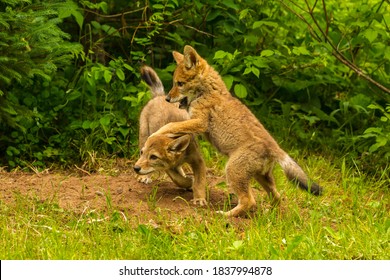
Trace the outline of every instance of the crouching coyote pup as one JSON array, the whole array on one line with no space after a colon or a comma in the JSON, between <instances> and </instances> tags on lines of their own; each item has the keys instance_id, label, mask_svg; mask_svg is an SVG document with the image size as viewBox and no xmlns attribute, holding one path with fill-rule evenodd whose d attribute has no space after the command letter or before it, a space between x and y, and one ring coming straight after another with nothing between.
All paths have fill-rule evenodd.
<instances>
[{"instance_id":1,"label":"crouching coyote pup","mask_svg":"<svg viewBox=\"0 0 390 280\"><path fill-rule=\"evenodd\" d=\"M134 170L139 176L139 181L146 183L151 183L150 174L156 171L165 171L175 184L179 187L193 190L193 204L206 205L206 169L204 161L201 155L199 147L193 135L185 135L178 137L169 137L169 135L161 135L148 137L154 132L167 123L186 120L190 117L185 110L179 109L177 104L172 104L165 101L164 89L161 81L153 69L144 65L141 69L141 75L143 79L150 87L153 97L143 109L140 116L139 141L139 146L141 153L140 157L134 166ZM181 167L184 163L188 163L192 170L194 179L187 177Z\"/></svg>"},{"instance_id":2,"label":"crouching coyote pup","mask_svg":"<svg viewBox=\"0 0 390 280\"><path fill-rule=\"evenodd\" d=\"M202 206L207 204L206 199L206 169L203 158L200 154L198 145L193 135L186 134L176 138L172 138L166 135L157 135L149 137L141 151L140 157L133 168L139 174L148 174L157 171L165 171L175 184L179 187L189 189L192 187L193 195L193 203L198 204ZM185 175L181 168L184 163L188 163L192 170L194 178L193 180Z\"/></svg>"},{"instance_id":3,"label":"crouching coyote pup","mask_svg":"<svg viewBox=\"0 0 390 280\"><path fill-rule=\"evenodd\" d=\"M178 108L180 107L176 104L167 103L164 98L166 98L164 88L162 83L156 72L151 68L147 66L141 66L141 77L146 82L150 89L152 94L152 98L145 106L141 112L139 122L139 150L141 151L148 137L153 133L166 124L185 120L189 119L189 114L184 110ZM146 175L138 175L138 181L147 184L152 182L150 174Z\"/></svg>"},{"instance_id":4,"label":"crouching coyote pup","mask_svg":"<svg viewBox=\"0 0 390 280\"><path fill-rule=\"evenodd\" d=\"M173 79L173 87L167 96L166 100L172 103L179 102L181 108L187 108L191 118L185 121L167 124L153 135L171 134L176 135L204 133L211 143L221 152L229 157L226 167L226 177L229 189L234 191L238 197L238 205L230 211L221 212L227 216L237 216L251 209L256 203L249 185L250 180L253 176L263 187L271 197L273 205L279 204L281 197L276 189L272 171L275 163L279 163L284 171L288 179L298 183L299 187L315 195L321 194L322 188L311 181L301 168L286 152L282 150L273 138L246 106L230 94L220 76L191 46L185 46L184 55L177 52L172 52L177 64Z\"/></svg>"}]
</instances>

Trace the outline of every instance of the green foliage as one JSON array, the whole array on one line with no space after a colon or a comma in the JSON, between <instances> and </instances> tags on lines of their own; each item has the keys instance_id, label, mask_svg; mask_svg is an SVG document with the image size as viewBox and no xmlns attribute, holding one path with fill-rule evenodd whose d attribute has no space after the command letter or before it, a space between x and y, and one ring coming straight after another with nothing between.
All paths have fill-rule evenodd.
<instances>
[{"instance_id":1,"label":"green foliage","mask_svg":"<svg viewBox=\"0 0 390 280\"><path fill-rule=\"evenodd\" d=\"M120 58L110 61L107 66L97 63L92 63L88 57L87 62L85 66L79 70L81 74L70 94L68 99L72 104L69 109L74 108L70 115L74 116L69 124L69 128L76 133L73 143L75 147L79 150L81 160L88 165L88 169L94 169L93 161L91 163L91 155L98 152L102 158L114 155L130 157L134 150L137 137L138 116L141 105L145 104L145 100L140 93L145 91L145 86L139 84L127 83L126 80L139 76L138 70L127 64ZM139 100L130 104L124 101L129 94L132 96L140 96Z\"/></svg>"},{"instance_id":2,"label":"green foliage","mask_svg":"<svg viewBox=\"0 0 390 280\"><path fill-rule=\"evenodd\" d=\"M254 2L244 1L246 6L228 5L228 9L218 9L218 16L226 18L220 30L225 38L227 30L235 31L228 44L224 38L219 37L222 41L215 40L216 53L213 58L216 67L223 76L228 88L249 105L268 128L282 139L292 139L292 143L309 146L317 149L325 146L353 155L356 159L359 154L364 154L361 137L366 128L380 120L368 112L368 105L375 101L382 102L389 99L389 76L390 62L386 54L390 40L388 29L388 12L390 8L386 1L367 1L363 6L351 1L340 6L336 1L325 2L315 1L303 3L296 1L280 1ZM389 151L384 141L385 134L370 151L379 147L385 154ZM225 24L235 26L228 29ZM364 157L367 161L371 157ZM355 139L361 140L358 144Z\"/></svg>"},{"instance_id":3,"label":"green foliage","mask_svg":"<svg viewBox=\"0 0 390 280\"><path fill-rule=\"evenodd\" d=\"M81 162L93 170L92 158L111 156L130 156L136 152L138 113L149 97L144 85L140 83L138 71L141 62L156 68L166 87L170 88L174 66L171 50L182 50L185 44L191 44L220 72L229 90L249 106L275 137L288 146L295 145L340 155L348 153L358 162L369 162L373 156L382 165L380 154L388 154L387 129L378 108L375 114L369 104L386 104L390 100L387 92L390 70L389 5L387 1L375 0L338 2L334 1L302 1L282 0L266 1L232 0L194 1L172 0L128 1L1 1L0 26L1 30L0 85L0 129L5 132L0 136L0 154L4 164L11 167L24 166L32 163L43 167L53 162L65 165Z\"/></svg>"},{"instance_id":4,"label":"green foliage","mask_svg":"<svg viewBox=\"0 0 390 280\"><path fill-rule=\"evenodd\" d=\"M62 10L69 9L78 9L71 1L62 2L64 1L51 1L48 3L42 3L39 1L2 1L1 5L0 20L0 62L1 72L0 70L1 92L4 93L14 81L21 84L29 83L33 83L33 78L39 77L45 80L51 80L51 73L56 71L59 65L69 64L76 54L80 53L80 46L67 41L71 36L63 31L58 26L61 21L60 15Z\"/></svg>"},{"instance_id":5,"label":"green foliage","mask_svg":"<svg viewBox=\"0 0 390 280\"><path fill-rule=\"evenodd\" d=\"M40 160L40 165L44 165L42 161L45 157L49 157L60 154L62 152L52 146L44 148L40 138L46 136L41 134L46 130L57 133L57 129L52 122L56 117L58 109L55 101L62 102L63 91L58 89L67 83L63 78L57 77L53 91L50 91L54 76L57 71L62 73L61 68L71 64L75 56L81 52L81 45L69 42L70 35L62 31L59 26L62 20L60 12L69 9L77 9L73 2L67 1L53 1L42 3L38 1L1 1L0 26L1 31L0 40L0 128L2 132L0 136L0 154L3 159L8 159L8 165L13 167L26 165L25 159L32 161L36 159Z\"/></svg>"},{"instance_id":6,"label":"green foliage","mask_svg":"<svg viewBox=\"0 0 390 280\"><path fill-rule=\"evenodd\" d=\"M390 105L387 105L385 109L381 106L376 104L372 104L367 107L371 110L379 110L380 114L381 114L380 118L380 122L381 123L377 122L378 126L374 127L370 127L365 130L363 134L359 138L374 140L374 143L372 144L368 141L362 141L364 145L369 144L368 153L378 153L378 157L384 157L387 161L390 157L390 143L389 145L390 139Z\"/></svg>"}]
</instances>

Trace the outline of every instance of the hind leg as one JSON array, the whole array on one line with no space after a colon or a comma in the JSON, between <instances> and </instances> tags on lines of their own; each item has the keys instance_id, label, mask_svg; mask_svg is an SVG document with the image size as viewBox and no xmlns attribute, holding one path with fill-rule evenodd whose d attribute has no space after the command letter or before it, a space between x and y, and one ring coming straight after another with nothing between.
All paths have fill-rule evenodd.
<instances>
[{"instance_id":1,"label":"hind leg","mask_svg":"<svg viewBox=\"0 0 390 280\"><path fill-rule=\"evenodd\" d=\"M259 183L266 191L271 200L271 205L276 206L280 203L281 197L279 193L276 188L275 181L271 170L264 175L260 174L255 174L255 178Z\"/></svg>"},{"instance_id":2,"label":"hind leg","mask_svg":"<svg viewBox=\"0 0 390 280\"><path fill-rule=\"evenodd\" d=\"M234 191L238 198L238 203L236 207L229 211L226 212L218 211L228 217L238 216L252 209L256 204L256 202L251 190L249 184L251 178L249 170L244 169L248 162L245 163L245 158L237 157L232 156L229 160L226 167L226 176L229 189Z\"/></svg>"}]
</instances>

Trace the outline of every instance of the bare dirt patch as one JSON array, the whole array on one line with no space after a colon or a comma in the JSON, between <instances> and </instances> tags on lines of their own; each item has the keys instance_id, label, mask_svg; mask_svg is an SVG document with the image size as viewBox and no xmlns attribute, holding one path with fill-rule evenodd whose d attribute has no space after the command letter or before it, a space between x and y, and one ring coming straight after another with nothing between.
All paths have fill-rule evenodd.
<instances>
[{"instance_id":1,"label":"bare dirt patch","mask_svg":"<svg viewBox=\"0 0 390 280\"><path fill-rule=\"evenodd\" d=\"M79 213L94 210L104 212L112 209L123 212L129 215L141 217L148 219L156 215L154 210L158 208L162 210L183 215L190 215L195 213L202 207L191 204L192 192L175 186L166 175L161 174L150 184L146 185L137 181L135 173L128 168L117 172L113 175L101 174L86 174L77 170L72 172L47 172L43 173L7 172L0 172L0 200L7 204L13 204L18 197L28 197L42 202L57 203L61 208ZM216 185L225 179L208 173L208 193L209 209L222 209L227 197L225 191Z\"/></svg>"}]
</instances>

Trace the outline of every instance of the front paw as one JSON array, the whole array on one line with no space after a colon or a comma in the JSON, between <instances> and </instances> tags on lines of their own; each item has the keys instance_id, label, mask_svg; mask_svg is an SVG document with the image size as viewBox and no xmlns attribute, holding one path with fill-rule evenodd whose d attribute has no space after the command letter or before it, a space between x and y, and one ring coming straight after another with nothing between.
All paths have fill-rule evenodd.
<instances>
[{"instance_id":1,"label":"front paw","mask_svg":"<svg viewBox=\"0 0 390 280\"><path fill-rule=\"evenodd\" d=\"M193 204L196 205L203 206L207 206L208 203L207 202L205 198L195 198L193 199L192 200Z\"/></svg>"},{"instance_id":2,"label":"front paw","mask_svg":"<svg viewBox=\"0 0 390 280\"><path fill-rule=\"evenodd\" d=\"M151 181L153 181L149 175L139 175L137 179L140 182L145 184L149 184L153 182Z\"/></svg>"}]
</instances>

